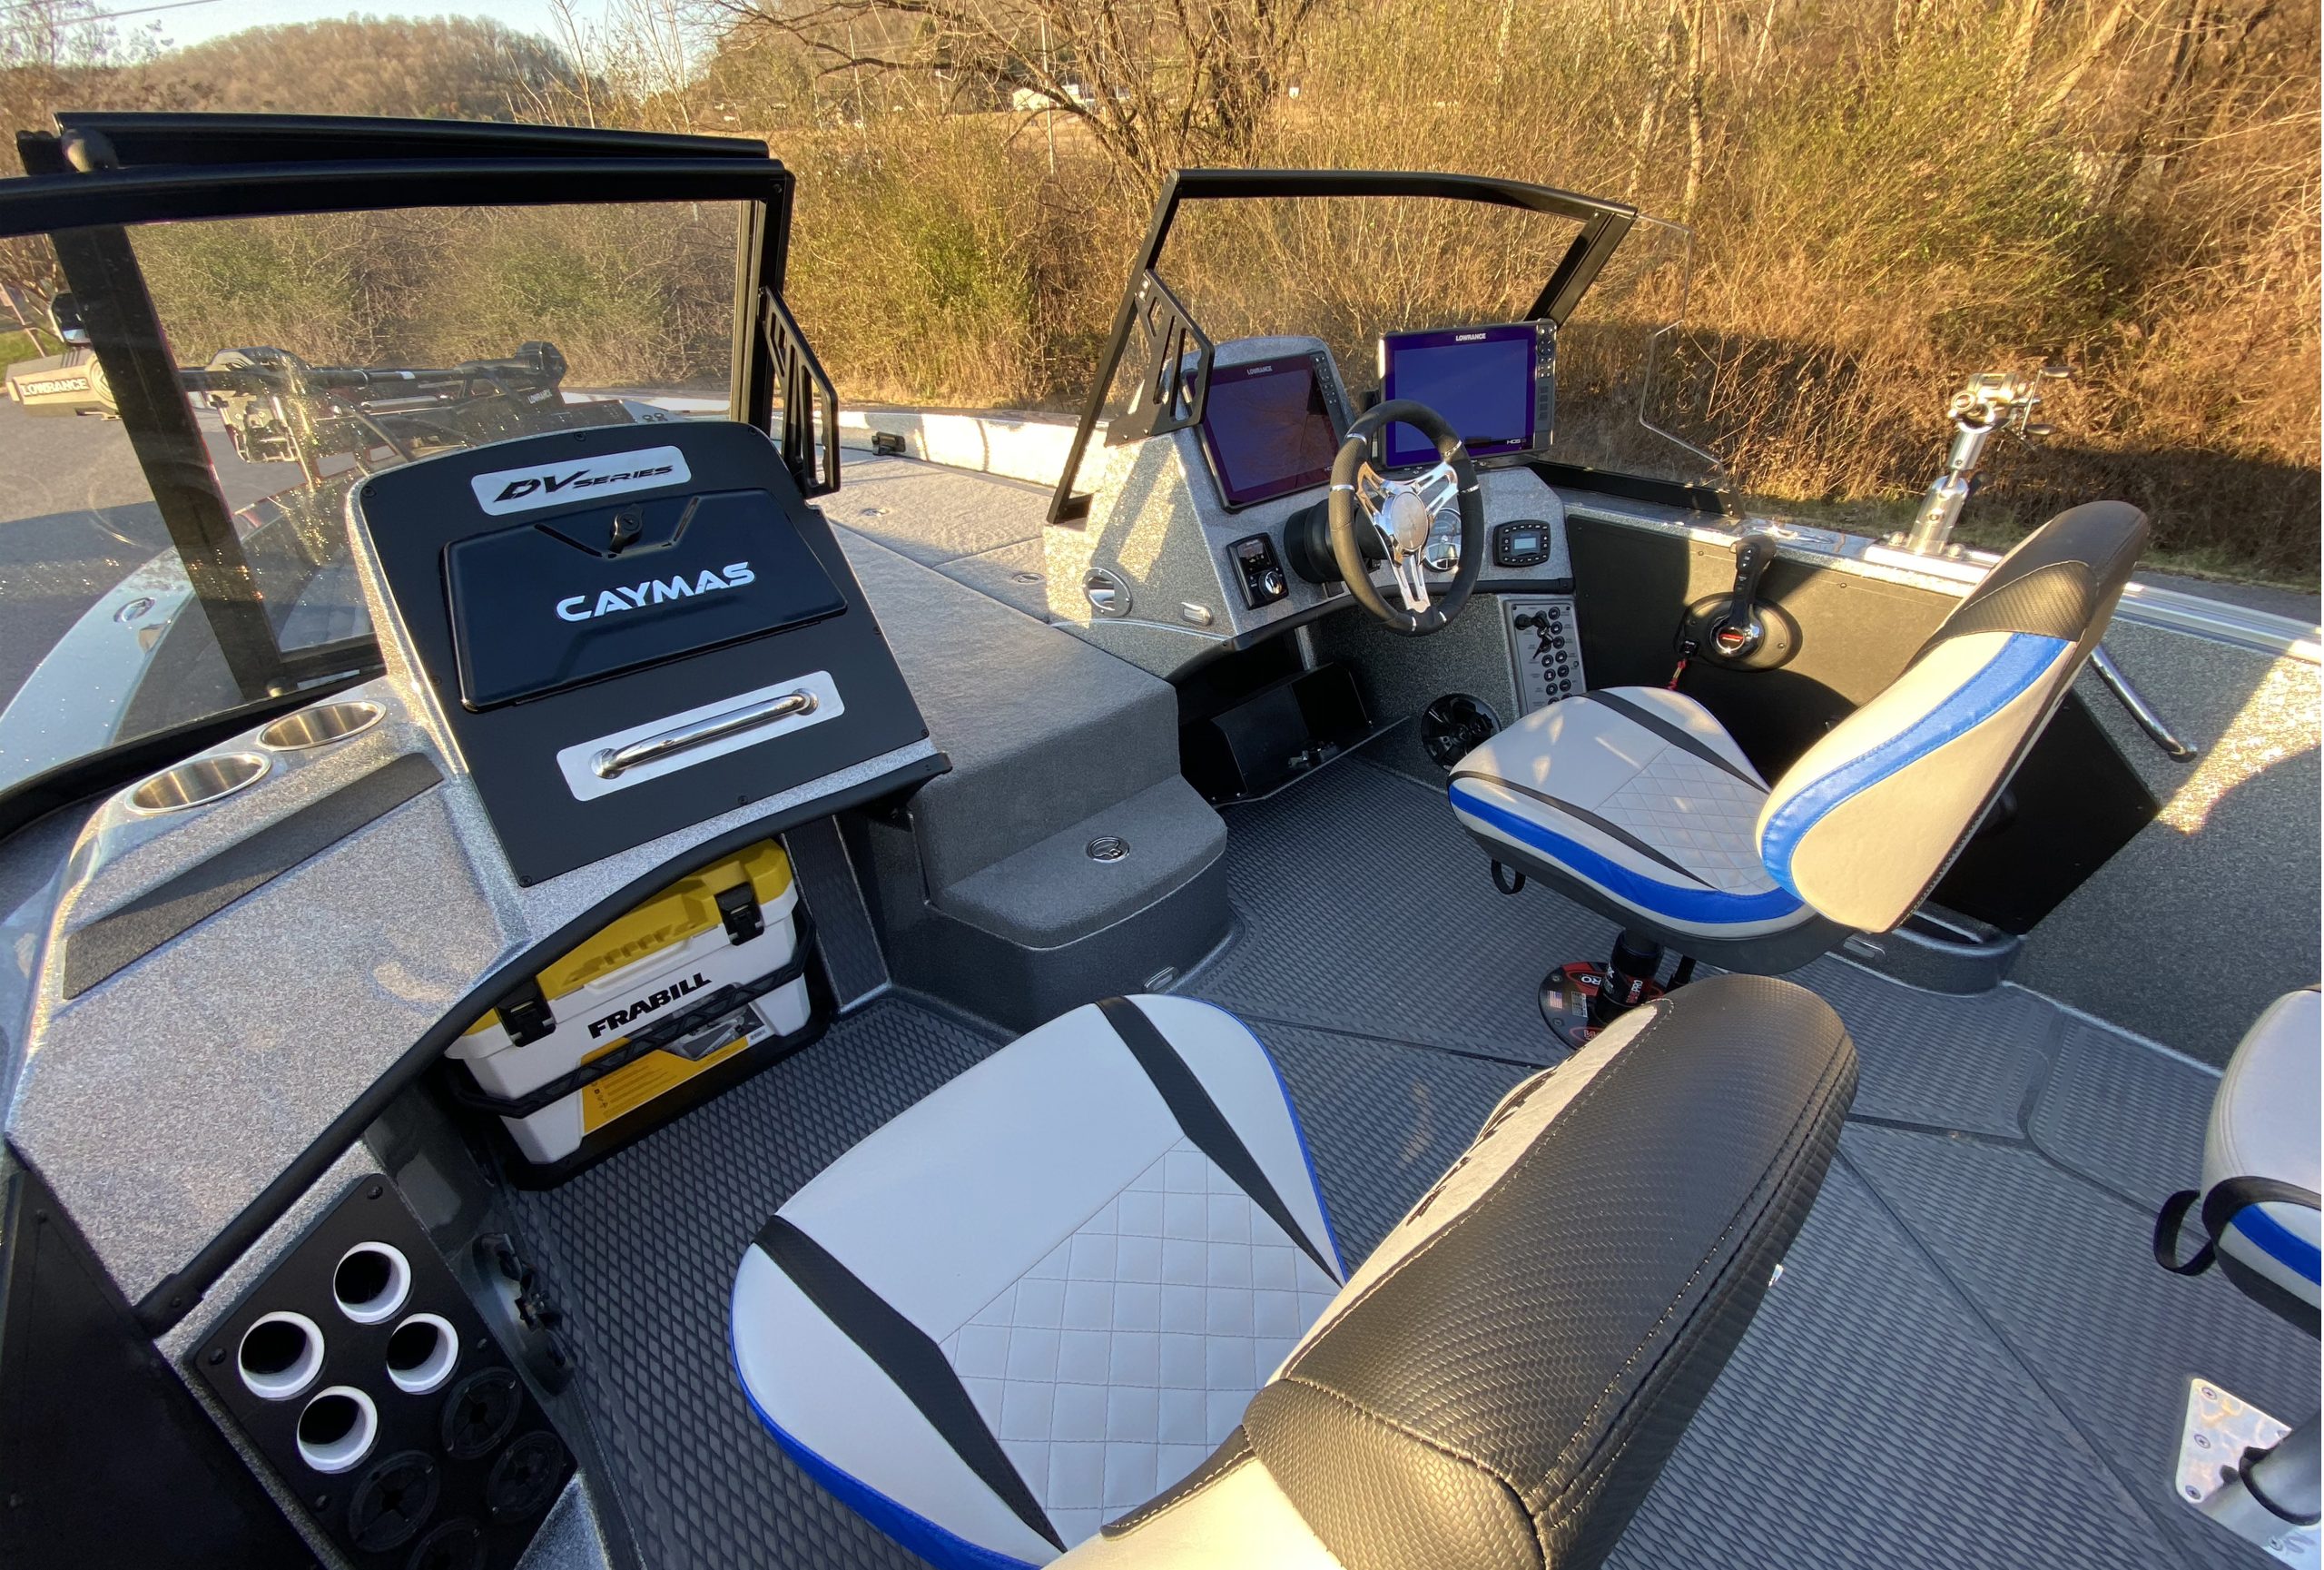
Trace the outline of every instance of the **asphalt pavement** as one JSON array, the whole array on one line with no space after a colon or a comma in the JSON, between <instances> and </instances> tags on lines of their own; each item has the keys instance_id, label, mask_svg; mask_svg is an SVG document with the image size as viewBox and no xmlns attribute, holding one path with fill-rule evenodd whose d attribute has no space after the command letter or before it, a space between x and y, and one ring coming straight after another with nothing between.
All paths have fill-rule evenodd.
<instances>
[{"instance_id":1,"label":"asphalt pavement","mask_svg":"<svg viewBox=\"0 0 2324 1570\"><path fill-rule=\"evenodd\" d=\"M133 569L170 548L171 541L121 423L96 416L31 416L7 399L0 399L0 707L14 696L32 669L80 616ZM250 464L239 459L218 417L203 409L195 412L228 506L240 509L299 483L300 470L289 463Z\"/></svg>"},{"instance_id":2,"label":"asphalt pavement","mask_svg":"<svg viewBox=\"0 0 2324 1570\"><path fill-rule=\"evenodd\" d=\"M169 548L168 536L123 428L117 421L93 417L34 417L0 398L0 706L12 697L31 670L86 608L134 568Z\"/></svg>"}]
</instances>

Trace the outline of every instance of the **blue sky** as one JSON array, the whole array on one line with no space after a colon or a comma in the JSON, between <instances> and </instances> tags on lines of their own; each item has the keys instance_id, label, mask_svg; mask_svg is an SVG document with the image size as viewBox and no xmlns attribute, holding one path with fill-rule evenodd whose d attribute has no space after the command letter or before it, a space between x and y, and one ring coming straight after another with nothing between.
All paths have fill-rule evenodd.
<instances>
[{"instance_id":1,"label":"blue sky","mask_svg":"<svg viewBox=\"0 0 2324 1570\"><path fill-rule=\"evenodd\" d=\"M494 18L515 29L556 36L550 0L472 0L467 4L431 3L428 0L354 5L348 0L209 0L205 3L123 18L124 26L154 21L171 44L186 44L261 25L319 20L353 15L425 16L461 15ZM591 0L580 0L574 9L584 23L596 22L601 6ZM153 0L128 0L127 4L104 4L104 10L126 12Z\"/></svg>"}]
</instances>

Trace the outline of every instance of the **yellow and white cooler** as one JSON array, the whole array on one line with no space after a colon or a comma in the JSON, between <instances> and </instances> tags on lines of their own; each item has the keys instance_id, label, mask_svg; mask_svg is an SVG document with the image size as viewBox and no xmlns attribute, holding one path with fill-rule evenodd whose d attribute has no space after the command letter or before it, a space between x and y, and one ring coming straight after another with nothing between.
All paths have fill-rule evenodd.
<instances>
[{"instance_id":1,"label":"yellow and white cooler","mask_svg":"<svg viewBox=\"0 0 2324 1570\"><path fill-rule=\"evenodd\" d=\"M680 880L605 928L515 990L449 1048L473 1075L476 1089L460 1099L497 1114L524 1160L544 1176L560 1176L774 1060L810 1039L812 1012L805 974L810 937L786 854L769 839Z\"/></svg>"}]
</instances>

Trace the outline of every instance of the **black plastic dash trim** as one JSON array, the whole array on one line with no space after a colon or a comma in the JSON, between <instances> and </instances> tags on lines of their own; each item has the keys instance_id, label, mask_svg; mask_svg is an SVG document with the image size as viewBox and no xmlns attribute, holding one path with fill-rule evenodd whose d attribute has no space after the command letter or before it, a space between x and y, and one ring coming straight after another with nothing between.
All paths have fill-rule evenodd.
<instances>
[{"instance_id":1,"label":"black plastic dash trim","mask_svg":"<svg viewBox=\"0 0 2324 1570\"><path fill-rule=\"evenodd\" d=\"M1063 1551L1062 1539L992 1433L936 1343L793 1223L778 1215L769 1219L754 1241L822 1314L872 1359L982 1481L1026 1526Z\"/></svg>"},{"instance_id":2,"label":"black plastic dash trim","mask_svg":"<svg viewBox=\"0 0 2324 1570\"><path fill-rule=\"evenodd\" d=\"M68 935L64 948L63 986L65 998L76 997L238 900L439 783L442 776L431 760L420 754L403 755L202 861Z\"/></svg>"},{"instance_id":3,"label":"black plastic dash trim","mask_svg":"<svg viewBox=\"0 0 2324 1570\"><path fill-rule=\"evenodd\" d=\"M1716 766L1756 790L1766 791L1767 785L1720 755L1704 740L1670 721L1601 689L1583 694L1586 700L1615 711L1673 746Z\"/></svg>"},{"instance_id":4,"label":"black plastic dash trim","mask_svg":"<svg viewBox=\"0 0 2324 1570\"><path fill-rule=\"evenodd\" d=\"M1340 1271L1321 1254L1198 1079L1143 1010L1125 998L1101 999L1097 1005L1146 1073L1184 1133L1282 1229L1334 1283L1341 1279Z\"/></svg>"}]
</instances>

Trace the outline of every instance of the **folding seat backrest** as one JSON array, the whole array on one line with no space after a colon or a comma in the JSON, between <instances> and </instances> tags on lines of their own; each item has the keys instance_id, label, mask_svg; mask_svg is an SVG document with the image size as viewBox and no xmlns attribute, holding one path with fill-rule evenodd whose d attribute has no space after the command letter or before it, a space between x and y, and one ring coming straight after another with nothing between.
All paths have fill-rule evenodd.
<instances>
[{"instance_id":1,"label":"folding seat backrest","mask_svg":"<svg viewBox=\"0 0 2324 1570\"><path fill-rule=\"evenodd\" d=\"M2103 634L2149 532L2145 515L2124 502L2093 502L2062 512L2020 543L1947 617L1893 684L1839 723L1777 781L1758 822L1758 847L1771 876L1822 914L1861 931L1884 933L1898 924L1937 882L2030 748Z\"/></svg>"}]
</instances>

